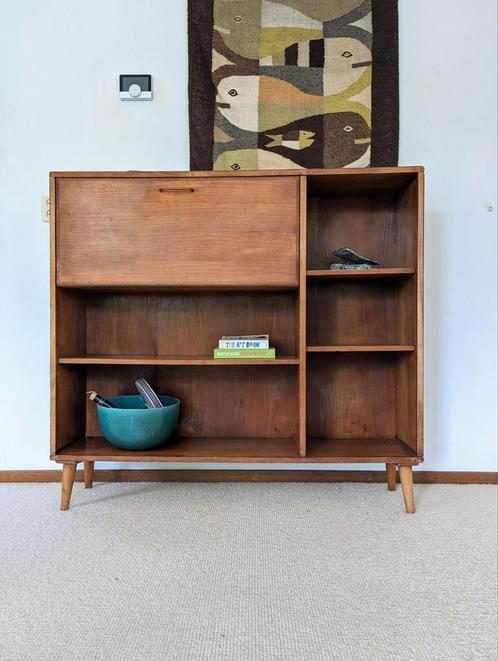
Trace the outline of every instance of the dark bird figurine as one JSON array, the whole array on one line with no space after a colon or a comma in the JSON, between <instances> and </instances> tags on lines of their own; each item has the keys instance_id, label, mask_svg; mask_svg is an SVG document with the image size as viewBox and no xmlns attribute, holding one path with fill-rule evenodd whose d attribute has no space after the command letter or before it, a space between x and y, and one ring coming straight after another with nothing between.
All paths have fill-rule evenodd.
<instances>
[{"instance_id":1,"label":"dark bird figurine","mask_svg":"<svg viewBox=\"0 0 498 661\"><path fill-rule=\"evenodd\" d=\"M345 269L349 268L353 269L366 268L371 268L379 265L379 263L369 258L360 255L350 248L348 247L342 247L332 253L335 258L342 260L345 264L332 264L330 269Z\"/></svg>"}]
</instances>

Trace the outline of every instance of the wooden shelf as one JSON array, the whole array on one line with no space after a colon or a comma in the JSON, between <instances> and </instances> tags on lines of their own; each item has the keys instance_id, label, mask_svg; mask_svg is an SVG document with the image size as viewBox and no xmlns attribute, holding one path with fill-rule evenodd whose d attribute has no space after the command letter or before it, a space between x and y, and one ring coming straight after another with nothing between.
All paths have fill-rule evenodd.
<instances>
[{"instance_id":1,"label":"wooden shelf","mask_svg":"<svg viewBox=\"0 0 498 661\"><path fill-rule=\"evenodd\" d=\"M309 346L306 348L307 352L313 353L352 352L411 352L415 350L415 345L329 345L327 346Z\"/></svg>"},{"instance_id":2,"label":"wooden shelf","mask_svg":"<svg viewBox=\"0 0 498 661\"><path fill-rule=\"evenodd\" d=\"M415 452L397 438L307 438L307 455L309 460L313 459L318 462L362 463L366 462L379 463L394 463L402 459L404 463L416 463L420 461Z\"/></svg>"},{"instance_id":3,"label":"wooden shelf","mask_svg":"<svg viewBox=\"0 0 498 661\"><path fill-rule=\"evenodd\" d=\"M379 268L375 269L352 270L350 271L325 269L307 270L307 278L320 279L361 279L390 278L409 277L415 274L415 268Z\"/></svg>"},{"instance_id":4,"label":"wooden shelf","mask_svg":"<svg viewBox=\"0 0 498 661\"><path fill-rule=\"evenodd\" d=\"M207 356L167 356L111 355L88 355L84 356L76 356L59 358L59 364L76 365L172 365L180 366L185 365L201 366L252 365L257 365L261 366L266 365L295 365L299 364L299 359L295 357L285 356L269 360L249 359L217 359Z\"/></svg>"},{"instance_id":5,"label":"wooden shelf","mask_svg":"<svg viewBox=\"0 0 498 661\"><path fill-rule=\"evenodd\" d=\"M246 293L287 292L295 292L299 289L297 284L281 285L266 284L264 283L252 285L219 285L215 283L204 283L200 285L184 285L180 284L176 285L143 283L138 285L136 284L118 284L106 285L82 283L74 283L68 284L56 282L57 289L69 291L78 291L99 294L135 294L154 293L158 294L162 293L181 294L193 293L200 294L222 294L231 295L239 293Z\"/></svg>"},{"instance_id":6,"label":"wooden shelf","mask_svg":"<svg viewBox=\"0 0 498 661\"><path fill-rule=\"evenodd\" d=\"M298 458L298 445L296 439L262 438L178 438L161 447L144 451L131 451L117 448L101 437L86 437L68 445L51 458L58 460L131 461L156 462L160 461L197 462L293 462Z\"/></svg>"},{"instance_id":7,"label":"wooden shelf","mask_svg":"<svg viewBox=\"0 0 498 661\"><path fill-rule=\"evenodd\" d=\"M174 439L167 445L147 451L133 451L116 448L101 437L86 437L70 444L51 457L59 461L177 462L290 463L360 463L371 462L377 463L395 462L401 460L405 463L419 463L416 454L397 438L354 439L308 439L308 452L306 457L299 457L297 439L261 438L184 438Z\"/></svg>"}]
</instances>

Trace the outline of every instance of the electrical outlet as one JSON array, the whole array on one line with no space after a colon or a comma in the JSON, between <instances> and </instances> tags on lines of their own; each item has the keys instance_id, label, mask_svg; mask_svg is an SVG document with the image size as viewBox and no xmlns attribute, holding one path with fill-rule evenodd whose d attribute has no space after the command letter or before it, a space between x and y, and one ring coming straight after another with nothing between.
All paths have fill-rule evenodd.
<instances>
[{"instance_id":1,"label":"electrical outlet","mask_svg":"<svg viewBox=\"0 0 498 661\"><path fill-rule=\"evenodd\" d=\"M41 199L41 218L42 222L49 223L50 223L50 200L49 196L42 196Z\"/></svg>"}]
</instances>

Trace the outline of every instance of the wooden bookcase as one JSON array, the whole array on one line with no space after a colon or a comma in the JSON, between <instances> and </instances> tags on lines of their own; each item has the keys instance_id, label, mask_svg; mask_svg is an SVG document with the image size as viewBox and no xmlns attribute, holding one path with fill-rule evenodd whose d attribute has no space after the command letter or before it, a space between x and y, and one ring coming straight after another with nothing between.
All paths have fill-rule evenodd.
<instances>
[{"instance_id":1,"label":"wooden bookcase","mask_svg":"<svg viewBox=\"0 0 498 661\"><path fill-rule=\"evenodd\" d=\"M423 168L417 167L363 169L236 172L68 172L51 174L51 372L52 376L51 459L63 464L62 509L68 509L77 462L84 462L86 486L91 487L94 462L386 463L388 487L394 490L398 466L407 511L414 511L411 467L423 460L422 350L423 260ZM134 392L134 380L143 375L158 392L181 398L181 416L177 437L159 449L136 453L115 448L100 436L94 404L87 401L85 391L93 389L105 396ZM269 333L278 359L253 361L214 361L211 353L221 334ZM381 262L377 270L329 271L332 250L346 245Z\"/></svg>"}]
</instances>

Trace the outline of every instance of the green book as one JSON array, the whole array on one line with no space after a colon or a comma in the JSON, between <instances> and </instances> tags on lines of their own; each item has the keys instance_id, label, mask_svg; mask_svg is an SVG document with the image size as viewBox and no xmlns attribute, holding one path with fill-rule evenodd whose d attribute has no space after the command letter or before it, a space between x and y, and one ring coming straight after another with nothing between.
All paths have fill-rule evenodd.
<instances>
[{"instance_id":1,"label":"green book","mask_svg":"<svg viewBox=\"0 0 498 661\"><path fill-rule=\"evenodd\" d=\"M275 359L275 348L261 349L226 349L214 348L214 359L221 359Z\"/></svg>"}]
</instances>

